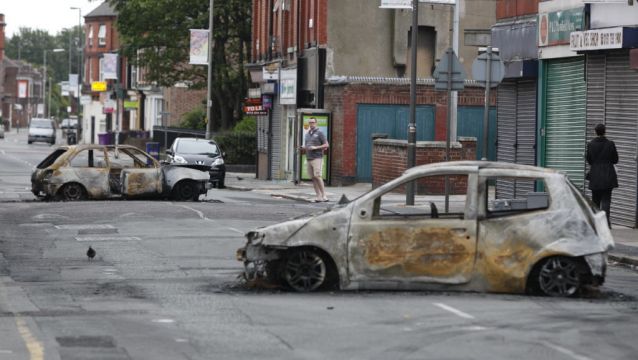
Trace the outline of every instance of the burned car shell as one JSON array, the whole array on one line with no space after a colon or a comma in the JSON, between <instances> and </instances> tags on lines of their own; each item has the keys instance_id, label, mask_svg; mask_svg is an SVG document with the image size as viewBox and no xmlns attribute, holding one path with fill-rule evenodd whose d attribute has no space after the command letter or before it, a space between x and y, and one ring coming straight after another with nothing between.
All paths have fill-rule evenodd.
<instances>
[{"instance_id":1,"label":"burned car shell","mask_svg":"<svg viewBox=\"0 0 638 360\"><path fill-rule=\"evenodd\" d=\"M529 166L491 162L465 161L424 165L408 170L401 176L363 195L350 203L308 218L294 220L258 229L247 234L247 245L238 251L238 258L245 262L247 279L272 278L273 269L268 264L284 260L293 249L311 249L325 259L338 275L338 287L342 289L435 289L522 293L528 290L528 280L535 267L542 262L547 263L555 257L578 259L588 272L587 282L594 285L603 283L606 266L606 252L612 248L614 243L603 212L594 213L582 196L564 176L556 171ZM372 218L376 199L402 183L425 175L466 174L469 181L463 219L429 219L422 221L397 222L389 226ZM543 179L548 186L549 206L545 209L508 217L487 217L488 188L485 178L494 176L511 176Z\"/></svg>"},{"instance_id":2,"label":"burned car shell","mask_svg":"<svg viewBox=\"0 0 638 360\"><path fill-rule=\"evenodd\" d=\"M59 147L37 166L31 175L32 191L36 196L54 199L77 200L86 198L95 199L106 199L118 196L130 198L154 198L172 195L180 200L194 200L201 194L207 193L208 185L208 173L192 169L170 166L160 166L159 162L143 151L133 146L125 145L116 146L92 145L74 145ZM115 151L131 155L135 160L135 166L116 165L113 160L108 154ZM70 163L83 151L89 151L96 156L94 163L87 166L75 166ZM65 187L75 187L77 197L67 198L64 191ZM185 193L177 194L176 190L183 188L188 183L189 190Z\"/></svg>"}]
</instances>

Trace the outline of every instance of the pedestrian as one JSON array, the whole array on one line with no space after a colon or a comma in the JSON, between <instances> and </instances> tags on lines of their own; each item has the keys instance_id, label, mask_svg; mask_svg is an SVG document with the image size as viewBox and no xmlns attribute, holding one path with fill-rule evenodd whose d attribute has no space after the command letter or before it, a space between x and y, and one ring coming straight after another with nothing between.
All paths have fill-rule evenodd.
<instances>
[{"instance_id":1,"label":"pedestrian","mask_svg":"<svg viewBox=\"0 0 638 360\"><path fill-rule=\"evenodd\" d=\"M330 147L329 146L326 137L317 126L317 121L315 117L308 118L309 130L306 134L304 140L305 146L300 148L303 151L305 151L307 162L307 171L312 181L316 196L314 202L327 202L328 200L325 194L325 189L322 176L323 152Z\"/></svg>"},{"instance_id":2,"label":"pedestrian","mask_svg":"<svg viewBox=\"0 0 638 360\"><path fill-rule=\"evenodd\" d=\"M606 129L605 124L599 124L595 126L596 137L587 144L586 159L590 166L590 170L585 177L589 180L589 188L592 192L592 200L598 208L605 211L609 227L611 228L610 217L610 210L612 190L618 186L617 176L615 166L618 162L618 154L614 142L605 137Z\"/></svg>"}]
</instances>

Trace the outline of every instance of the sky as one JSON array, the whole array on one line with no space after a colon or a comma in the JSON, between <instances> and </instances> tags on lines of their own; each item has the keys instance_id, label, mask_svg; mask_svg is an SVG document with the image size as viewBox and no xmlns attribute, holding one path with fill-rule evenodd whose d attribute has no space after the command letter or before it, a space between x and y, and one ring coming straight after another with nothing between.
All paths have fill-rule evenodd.
<instances>
[{"instance_id":1,"label":"sky","mask_svg":"<svg viewBox=\"0 0 638 360\"><path fill-rule=\"evenodd\" d=\"M28 27L34 29L41 29L47 31L50 35L55 35L64 28L68 28L79 25L79 15L78 10L73 10L69 7L81 7L82 17L89 13L103 2L100 0L95 0L91 1L87 0L0 0L0 13L5 15L5 34L7 38L11 37L19 32L19 27ZM81 22L84 23L83 17Z\"/></svg>"}]
</instances>

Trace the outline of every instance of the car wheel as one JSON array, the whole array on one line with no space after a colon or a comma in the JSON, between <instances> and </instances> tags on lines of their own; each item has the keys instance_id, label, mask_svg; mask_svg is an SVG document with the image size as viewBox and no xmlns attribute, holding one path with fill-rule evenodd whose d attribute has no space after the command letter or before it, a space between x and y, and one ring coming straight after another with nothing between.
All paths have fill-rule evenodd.
<instances>
[{"instance_id":1,"label":"car wheel","mask_svg":"<svg viewBox=\"0 0 638 360\"><path fill-rule=\"evenodd\" d=\"M32 144L33 141L30 141L29 139L28 144Z\"/></svg>"},{"instance_id":2,"label":"car wheel","mask_svg":"<svg viewBox=\"0 0 638 360\"><path fill-rule=\"evenodd\" d=\"M60 191L60 197L65 201L77 201L84 200L88 197L86 191L83 186L77 183L70 183L65 185L64 185Z\"/></svg>"},{"instance_id":3,"label":"car wheel","mask_svg":"<svg viewBox=\"0 0 638 360\"><path fill-rule=\"evenodd\" d=\"M323 257L315 251L311 249L300 249L290 252L287 258L283 269L285 282L294 290L300 292L309 292L317 290L326 284L328 276L328 267Z\"/></svg>"},{"instance_id":4,"label":"car wheel","mask_svg":"<svg viewBox=\"0 0 638 360\"><path fill-rule=\"evenodd\" d=\"M172 193L175 200L180 201L195 201L199 198L199 194L196 183L193 181L182 181L177 183L173 189Z\"/></svg>"},{"instance_id":5,"label":"car wheel","mask_svg":"<svg viewBox=\"0 0 638 360\"><path fill-rule=\"evenodd\" d=\"M555 297L568 297L577 295L581 289L586 272L582 264L573 258L559 256L543 259L538 265L532 276L536 290L544 295Z\"/></svg>"}]
</instances>

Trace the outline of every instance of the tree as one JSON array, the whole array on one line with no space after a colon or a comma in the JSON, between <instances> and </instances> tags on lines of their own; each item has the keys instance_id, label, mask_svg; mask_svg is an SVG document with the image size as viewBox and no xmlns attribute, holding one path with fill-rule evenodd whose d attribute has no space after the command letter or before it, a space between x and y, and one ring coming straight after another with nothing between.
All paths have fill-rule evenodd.
<instances>
[{"instance_id":1,"label":"tree","mask_svg":"<svg viewBox=\"0 0 638 360\"><path fill-rule=\"evenodd\" d=\"M188 64L189 54L190 29L208 29L209 1L203 0L108 0L118 13L116 24L122 45L121 51L132 63L144 68L146 78L162 86L172 86L179 82L185 83L196 90L207 87L207 67L202 65L192 66ZM252 2L245 0L224 0L215 2L214 7L213 98L213 124L216 129L230 129L241 116L241 103L247 91L247 75L244 64L248 58L251 33L250 8Z\"/></svg>"}]
</instances>

